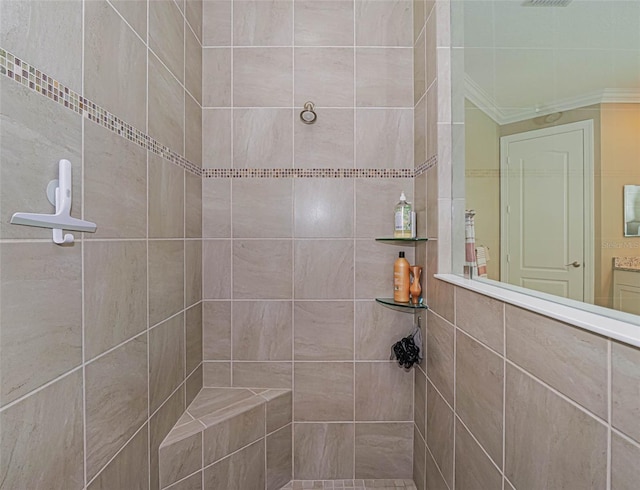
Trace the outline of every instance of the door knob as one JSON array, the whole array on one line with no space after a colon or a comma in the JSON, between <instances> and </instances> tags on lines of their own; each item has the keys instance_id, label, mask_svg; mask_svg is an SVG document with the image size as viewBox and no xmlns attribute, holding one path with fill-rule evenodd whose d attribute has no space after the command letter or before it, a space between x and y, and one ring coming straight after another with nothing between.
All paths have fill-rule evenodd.
<instances>
[{"instance_id":1,"label":"door knob","mask_svg":"<svg viewBox=\"0 0 640 490\"><path fill-rule=\"evenodd\" d=\"M574 268L578 268L582 265L581 264L579 261L575 261L569 264L564 265L567 266L573 266Z\"/></svg>"}]
</instances>

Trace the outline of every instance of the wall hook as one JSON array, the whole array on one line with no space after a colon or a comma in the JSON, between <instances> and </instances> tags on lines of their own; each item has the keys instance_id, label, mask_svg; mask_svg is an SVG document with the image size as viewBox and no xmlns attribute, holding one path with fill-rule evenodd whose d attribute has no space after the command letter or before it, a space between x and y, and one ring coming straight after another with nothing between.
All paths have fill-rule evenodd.
<instances>
[{"instance_id":1,"label":"wall hook","mask_svg":"<svg viewBox=\"0 0 640 490\"><path fill-rule=\"evenodd\" d=\"M304 105L304 110L300 113L300 117L303 123L308 124L312 124L317 120L317 115L314 110L314 106L313 102L307 101Z\"/></svg>"},{"instance_id":2,"label":"wall hook","mask_svg":"<svg viewBox=\"0 0 640 490\"><path fill-rule=\"evenodd\" d=\"M72 201L72 192L71 163L63 158L59 163L59 178L49 182L46 192L48 199L55 207L55 214L21 213L14 213L10 221L11 224L48 228L52 229L54 243L61 245L68 245L74 243L74 236L70 234L63 234L63 230L90 232L95 232L97 228L96 224L91 222L74 218L70 216Z\"/></svg>"}]
</instances>

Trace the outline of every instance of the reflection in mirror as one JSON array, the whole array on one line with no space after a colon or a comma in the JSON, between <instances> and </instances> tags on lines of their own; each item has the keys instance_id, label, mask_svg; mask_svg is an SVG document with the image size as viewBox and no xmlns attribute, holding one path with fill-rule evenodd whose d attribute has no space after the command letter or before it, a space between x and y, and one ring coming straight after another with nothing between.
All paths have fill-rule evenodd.
<instances>
[{"instance_id":1,"label":"reflection in mirror","mask_svg":"<svg viewBox=\"0 0 640 490\"><path fill-rule=\"evenodd\" d=\"M637 184L640 180L640 0L523 0L513 1L456 0L452 2L452 36L458 48L453 51L453 113L464 113L464 150L454 151L454 165L464 165L466 208L475 210L475 245L486 264L486 278L561 298L636 313L635 309L619 305L640 304L640 195ZM626 271L638 278L638 289L624 288L625 302L615 298L617 264L627 264ZM624 315L623 319L640 323L640 318ZM599 311L612 316L620 316L611 310Z\"/></svg>"}]
</instances>

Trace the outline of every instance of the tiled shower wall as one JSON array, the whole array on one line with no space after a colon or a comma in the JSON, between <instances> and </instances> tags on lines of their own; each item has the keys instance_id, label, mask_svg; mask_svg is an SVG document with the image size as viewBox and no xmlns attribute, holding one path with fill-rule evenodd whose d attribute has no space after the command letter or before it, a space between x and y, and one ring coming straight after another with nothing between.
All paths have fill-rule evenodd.
<instances>
[{"instance_id":1,"label":"tiled shower wall","mask_svg":"<svg viewBox=\"0 0 640 490\"><path fill-rule=\"evenodd\" d=\"M0 329L0 488L5 489L144 489L157 487L157 446L201 386L201 177L158 155L160 146L164 155L185 155L199 174L201 106L201 19L198 1L60 1L1 1L0 47L33 66L33 87L10 79L5 67L0 78L1 144ZM74 216L97 222L97 234L76 233L74 246L59 247L51 242L51 231L7 224L13 212L53 212L44 194L48 181L57 177L57 161L65 157L73 163ZM120 126L110 127L111 116L96 123L86 115L105 110L156 141L117 134ZM64 106L72 91L87 98L84 117L80 115L79 98L74 95L76 111ZM43 73L59 82L43 82Z\"/></svg>"},{"instance_id":2,"label":"tiled shower wall","mask_svg":"<svg viewBox=\"0 0 640 490\"><path fill-rule=\"evenodd\" d=\"M293 388L293 467L295 479L410 478L412 473L413 415L413 375L389 361L391 344L412 331L413 315L393 311L375 303L373 297L391 296L393 262L402 249L413 263L413 249L374 242L374 237L389 236L393 230L393 208L403 190L411 197L413 160L412 1L305 1L220 1L204 3L203 54L203 271L204 386ZM298 116L305 100L315 102L318 119L314 125L303 125ZM313 177L286 177L293 171L308 170ZM384 170L387 177L363 178L374 170ZM225 169L235 169L237 178L224 178ZM274 178L244 178L255 174Z\"/></svg>"}]
</instances>

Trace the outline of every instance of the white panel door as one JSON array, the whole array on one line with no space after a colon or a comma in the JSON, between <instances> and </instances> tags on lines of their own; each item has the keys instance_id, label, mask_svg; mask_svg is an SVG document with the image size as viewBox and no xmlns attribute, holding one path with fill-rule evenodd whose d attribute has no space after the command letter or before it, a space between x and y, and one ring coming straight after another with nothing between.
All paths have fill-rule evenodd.
<instances>
[{"instance_id":1,"label":"white panel door","mask_svg":"<svg viewBox=\"0 0 640 490\"><path fill-rule=\"evenodd\" d=\"M585 300L585 157L586 129L581 122L562 126L513 135L501 138L501 164L502 172L501 193L503 281L538 291L581 301Z\"/></svg>"}]
</instances>

